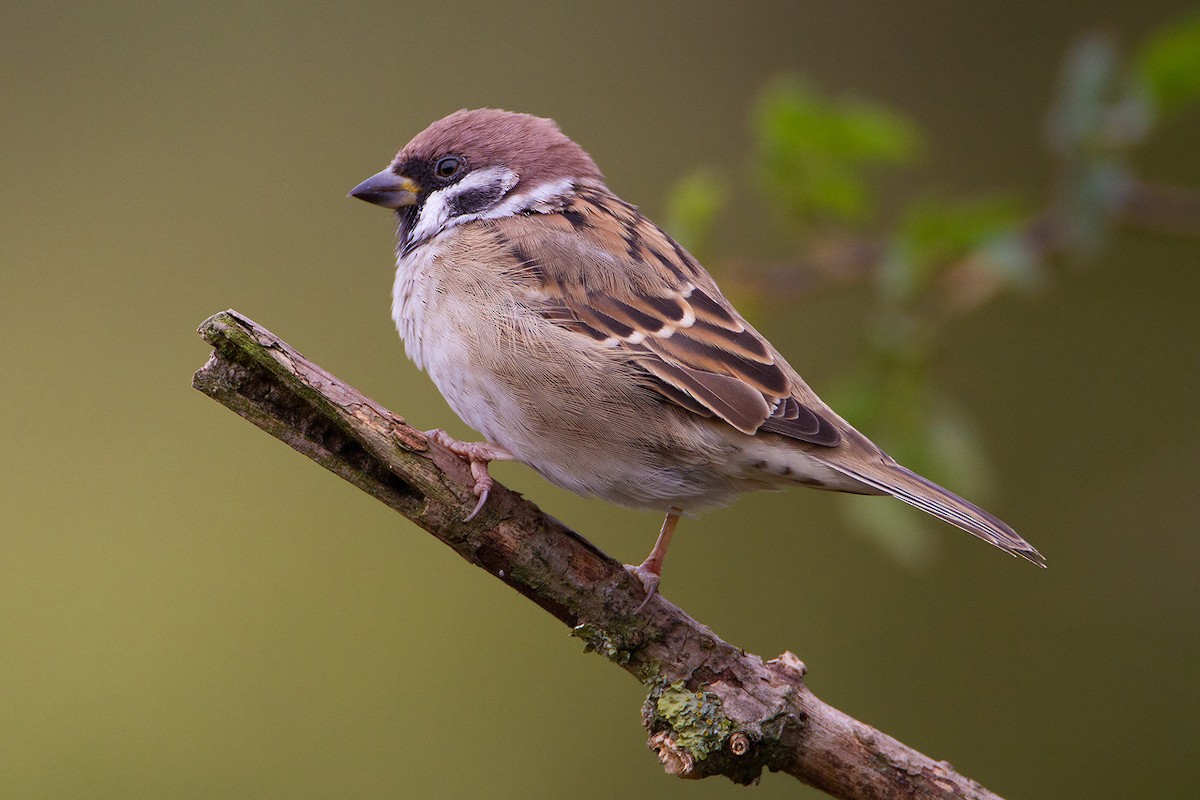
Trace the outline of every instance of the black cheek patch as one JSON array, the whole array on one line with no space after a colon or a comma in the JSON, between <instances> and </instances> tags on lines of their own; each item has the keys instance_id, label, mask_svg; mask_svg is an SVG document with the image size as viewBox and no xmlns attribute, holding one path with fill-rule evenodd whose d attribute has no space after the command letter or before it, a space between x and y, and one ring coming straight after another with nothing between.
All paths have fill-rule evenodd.
<instances>
[{"instance_id":1,"label":"black cheek patch","mask_svg":"<svg viewBox=\"0 0 1200 800\"><path fill-rule=\"evenodd\" d=\"M449 207L451 217L480 213L494 204L501 198L503 191L502 187L496 183L492 185L469 189L456 195L450 200Z\"/></svg>"}]
</instances>

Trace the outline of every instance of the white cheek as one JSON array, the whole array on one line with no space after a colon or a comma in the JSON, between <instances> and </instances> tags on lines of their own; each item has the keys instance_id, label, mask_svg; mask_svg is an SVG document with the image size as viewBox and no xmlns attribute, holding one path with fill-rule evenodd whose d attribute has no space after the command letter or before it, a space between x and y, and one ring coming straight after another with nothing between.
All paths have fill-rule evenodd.
<instances>
[{"instance_id":1,"label":"white cheek","mask_svg":"<svg viewBox=\"0 0 1200 800\"><path fill-rule=\"evenodd\" d=\"M568 178L563 178L538 186L530 191L517 193L511 196L489 209L472 216L472 218L491 219L506 217L530 209L535 209L544 204L550 204L558 200L571 191L574 185L574 179Z\"/></svg>"},{"instance_id":2,"label":"white cheek","mask_svg":"<svg viewBox=\"0 0 1200 800\"><path fill-rule=\"evenodd\" d=\"M445 193L446 190L439 190L429 194L419 212L416 223L409 235L409 241L417 242L428 238L442 228L445 223L448 212Z\"/></svg>"},{"instance_id":3,"label":"white cheek","mask_svg":"<svg viewBox=\"0 0 1200 800\"><path fill-rule=\"evenodd\" d=\"M467 215L451 218L450 211L453 199L465 193L491 186L499 186L498 196L502 197L517 183L518 177L514 172L504 167L491 167L470 173L454 185L430 193L422 206L409 238L411 242L418 242L431 237L445 228L473 219L479 218L480 215Z\"/></svg>"}]
</instances>

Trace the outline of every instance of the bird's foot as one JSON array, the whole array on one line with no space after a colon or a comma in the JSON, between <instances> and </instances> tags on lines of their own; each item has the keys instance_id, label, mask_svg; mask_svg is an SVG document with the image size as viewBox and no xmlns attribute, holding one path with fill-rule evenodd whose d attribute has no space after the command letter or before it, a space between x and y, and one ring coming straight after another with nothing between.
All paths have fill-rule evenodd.
<instances>
[{"instance_id":1,"label":"bird's foot","mask_svg":"<svg viewBox=\"0 0 1200 800\"><path fill-rule=\"evenodd\" d=\"M652 566L647 566L647 562L637 566L625 565L626 569L641 582L645 590L645 597L634 613L640 613L646 606L658 593L658 588L661 581L661 574L655 571Z\"/></svg>"},{"instance_id":2,"label":"bird's foot","mask_svg":"<svg viewBox=\"0 0 1200 800\"><path fill-rule=\"evenodd\" d=\"M426 437L468 461L474 482L473 490L478 500L474 508L462 521L469 522L483 509L495 481L488 472L488 464L495 460L513 460L514 456L505 447L487 442L463 442L452 437L441 428L425 432Z\"/></svg>"},{"instance_id":3,"label":"bird's foot","mask_svg":"<svg viewBox=\"0 0 1200 800\"><path fill-rule=\"evenodd\" d=\"M634 613L640 613L657 594L666 553L682 511L679 507L671 506L668 510L658 537L653 548L642 564L636 567L629 566L625 567L641 581L646 593L645 597Z\"/></svg>"}]
</instances>

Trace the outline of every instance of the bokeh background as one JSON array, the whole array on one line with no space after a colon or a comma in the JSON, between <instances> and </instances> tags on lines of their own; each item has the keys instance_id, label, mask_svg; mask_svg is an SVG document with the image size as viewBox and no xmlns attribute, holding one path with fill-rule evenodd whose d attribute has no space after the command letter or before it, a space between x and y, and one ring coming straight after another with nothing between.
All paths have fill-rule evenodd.
<instances>
[{"instance_id":1,"label":"bokeh background","mask_svg":"<svg viewBox=\"0 0 1200 800\"><path fill-rule=\"evenodd\" d=\"M406 362L390 322L391 224L385 213L344 196L428 122L462 106L494 105L554 117L595 156L616 192L661 218L671 185L701 165L733 178L747 171L755 97L780 72L798 73L826 92L872 98L915 119L929 140L921 162L890 177L889 192L1011 190L1037 198L1051 180L1043 126L1064 54L1079 34L1100 26L1129 48L1187 8L1178 2L1016 1L1005 3L378 4L12 3L0 4L0 306L3 310L0 489L0 795L25 798L278 797L716 797L747 791L717 779L690 784L663 776L638 724L642 689L538 610L382 506L189 388L208 351L193 330L210 313L232 306L274 330L311 358L424 428L443 425L465 435L427 380ZM768 657L790 648L810 665L810 684L822 698L961 770L1006 797L1193 797L1200 777L1194 742L1198 637L1200 276L1197 240L1123 233L1086 269L1064 270L1032 297L1008 296L956 322L940 348L935 375L974 419L994 477L987 503L1041 549L1052 566L1043 573L941 525L924 566L905 565L845 522L836 498L812 491L757 495L683 525L669 562L664 593L729 640ZM849 288L817 293L754 319L821 392L857 350L862 292ZM660 520L564 494L519 465L500 465L497 475L622 560L640 560ZM1200 116L1192 110L1162 128L1137 156L1144 174L1182 185L1200 186ZM727 256L758 257L751 192L739 191L712 238ZM755 796L818 796L787 777L766 775Z\"/></svg>"}]
</instances>

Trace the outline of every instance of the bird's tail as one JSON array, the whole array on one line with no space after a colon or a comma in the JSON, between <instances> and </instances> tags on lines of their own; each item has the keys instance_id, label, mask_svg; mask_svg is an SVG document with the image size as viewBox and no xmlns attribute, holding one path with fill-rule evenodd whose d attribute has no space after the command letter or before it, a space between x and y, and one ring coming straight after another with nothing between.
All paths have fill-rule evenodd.
<instances>
[{"instance_id":1,"label":"bird's tail","mask_svg":"<svg viewBox=\"0 0 1200 800\"><path fill-rule=\"evenodd\" d=\"M986 511L888 458L885 462L874 462L864 470L863 465L826 462L835 469L877 490L890 495L943 520L1013 555L1018 556L1044 568L1046 564L1044 557L1004 522Z\"/></svg>"}]
</instances>

